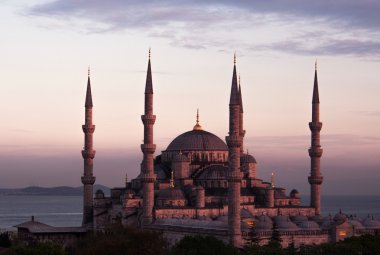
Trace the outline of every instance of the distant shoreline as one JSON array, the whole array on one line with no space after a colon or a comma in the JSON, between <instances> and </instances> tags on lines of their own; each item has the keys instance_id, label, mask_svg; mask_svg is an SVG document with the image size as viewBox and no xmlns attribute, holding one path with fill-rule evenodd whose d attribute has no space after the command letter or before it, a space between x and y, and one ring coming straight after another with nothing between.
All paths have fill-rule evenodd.
<instances>
[{"instance_id":1,"label":"distant shoreline","mask_svg":"<svg viewBox=\"0 0 380 255\"><path fill-rule=\"evenodd\" d=\"M5 195L10 196L83 196L83 186L77 187L62 186L56 187L48 187L30 186L30 187L10 189L0 189L0 197ZM94 187L94 192L100 188L106 195L110 194L110 188L100 184L96 184Z\"/></svg>"}]
</instances>

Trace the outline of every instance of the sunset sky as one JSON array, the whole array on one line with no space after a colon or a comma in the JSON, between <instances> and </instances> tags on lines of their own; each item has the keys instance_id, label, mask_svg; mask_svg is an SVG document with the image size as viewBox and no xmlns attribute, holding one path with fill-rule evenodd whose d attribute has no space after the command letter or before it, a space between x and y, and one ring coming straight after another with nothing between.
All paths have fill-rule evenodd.
<instances>
[{"instance_id":1,"label":"sunset sky","mask_svg":"<svg viewBox=\"0 0 380 255\"><path fill-rule=\"evenodd\" d=\"M130 179L137 175L142 156L139 148L143 138L143 127L140 117L143 112L144 89L149 48L151 46L154 95L156 155L167 147L171 140L194 126L196 111L199 107L201 126L224 140L228 130L228 106L233 64L233 53L237 53L237 70L241 77L245 115L246 147L258 160L258 177L269 181L271 172L276 172L276 185L297 189L303 194L309 194L308 174L311 165L307 150L310 145L311 96L314 74L314 63L317 58L322 123L321 141L324 152L322 158L323 194L380 194L380 188L380 2L365 0L306 1L302 0L203 1L175 0L152 1L136 0L87 0L23 1L0 0L1 31L0 65L0 188L34 185L47 186L65 185L81 186L80 177L83 173L83 160L80 153L83 145L84 104L88 65L90 66L94 111L94 147L97 152L94 162L94 172L97 183L112 186L122 186L127 172Z\"/></svg>"}]
</instances>

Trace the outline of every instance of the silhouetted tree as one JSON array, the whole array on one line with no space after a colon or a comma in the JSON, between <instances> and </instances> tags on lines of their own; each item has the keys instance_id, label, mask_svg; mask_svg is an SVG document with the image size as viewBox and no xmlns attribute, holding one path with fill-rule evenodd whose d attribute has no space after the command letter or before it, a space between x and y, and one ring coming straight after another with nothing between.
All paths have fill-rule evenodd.
<instances>
[{"instance_id":1,"label":"silhouetted tree","mask_svg":"<svg viewBox=\"0 0 380 255\"><path fill-rule=\"evenodd\" d=\"M212 236L203 236L197 235L195 236L186 236L181 240L172 248L171 255L232 255L239 254L239 251L232 246L224 243L224 242Z\"/></svg>"},{"instance_id":2,"label":"silhouetted tree","mask_svg":"<svg viewBox=\"0 0 380 255\"><path fill-rule=\"evenodd\" d=\"M40 243L34 246L13 246L4 254L9 255L66 255L64 248L60 245L49 242L44 242L46 243Z\"/></svg>"},{"instance_id":3,"label":"silhouetted tree","mask_svg":"<svg viewBox=\"0 0 380 255\"><path fill-rule=\"evenodd\" d=\"M82 255L111 255L115 254L120 255L124 254L131 255L139 254L150 255L165 255L169 253L168 243L159 232L149 231L133 228L124 228L120 226L114 226L110 229L109 229L103 233L100 233L89 235L84 239L79 242L75 250L75 254Z\"/></svg>"},{"instance_id":4,"label":"silhouetted tree","mask_svg":"<svg viewBox=\"0 0 380 255\"><path fill-rule=\"evenodd\" d=\"M10 233L8 232L2 232L4 233L0 233L0 247L4 247L7 248L11 246L11 244Z\"/></svg>"}]
</instances>

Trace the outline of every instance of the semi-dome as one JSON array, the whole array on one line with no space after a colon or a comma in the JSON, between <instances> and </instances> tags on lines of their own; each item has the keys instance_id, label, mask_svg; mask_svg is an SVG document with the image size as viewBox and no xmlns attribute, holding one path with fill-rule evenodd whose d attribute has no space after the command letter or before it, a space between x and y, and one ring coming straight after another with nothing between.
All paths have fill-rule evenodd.
<instances>
[{"instance_id":1,"label":"semi-dome","mask_svg":"<svg viewBox=\"0 0 380 255\"><path fill-rule=\"evenodd\" d=\"M312 221L304 221L299 224L299 225L302 229L315 230L320 230L320 228L318 224L316 222Z\"/></svg>"},{"instance_id":2,"label":"semi-dome","mask_svg":"<svg viewBox=\"0 0 380 255\"><path fill-rule=\"evenodd\" d=\"M350 219L349 221L349 225L350 224L356 228L357 229L365 229L365 228L362 223L357 220L354 219Z\"/></svg>"},{"instance_id":3,"label":"semi-dome","mask_svg":"<svg viewBox=\"0 0 380 255\"><path fill-rule=\"evenodd\" d=\"M254 158L255 157L249 154L243 154L242 156L241 154L240 161L242 163L257 163L256 159Z\"/></svg>"},{"instance_id":4,"label":"semi-dome","mask_svg":"<svg viewBox=\"0 0 380 255\"><path fill-rule=\"evenodd\" d=\"M293 198L300 198L300 192L299 194L298 190L294 189L290 192L290 197Z\"/></svg>"},{"instance_id":5,"label":"semi-dome","mask_svg":"<svg viewBox=\"0 0 380 255\"><path fill-rule=\"evenodd\" d=\"M207 180L224 180L227 178L228 168L228 167L221 165L212 165L207 167L196 177L196 178L200 180L204 179Z\"/></svg>"},{"instance_id":6,"label":"semi-dome","mask_svg":"<svg viewBox=\"0 0 380 255\"><path fill-rule=\"evenodd\" d=\"M309 219L305 216L300 214L298 215L296 215L291 217L292 221L298 225L302 223L303 222L309 221L307 220Z\"/></svg>"},{"instance_id":7,"label":"semi-dome","mask_svg":"<svg viewBox=\"0 0 380 255\"><path fill-rule=\"evenodd\" d=\"M296 224L290 221L289 218L285 221L281 220L277 222L276 223L277 228L281 230L286 230L290 231L294 230L298 230L299 228Z\"/></svg>"},{"instance_id":8,"label":"semi-dome","mask_svg":"<svg viewBox=\"0 0 380 255\"><path fill-rule=\"evenodd\" d=\"M372 217L368 216L364 221L363 219L363 226L367 228L374 229L380 229L380 222L374 219L374 217Z\"/></svg>"},{"instance_id":9,"label":"semi-dome","mask_svg":"<svg viewBox=\"0 0 380 255\"><path fill-rule=\"evenodd\" d=\"M268 222L272 223L273 222L271 218L268 216L263 214L259 216L257 216L257 218L258 220L264 222Z\"/></svg>"},{"instance_id":10,"label":"semi-dome","mask_svg":"<svg viewBox=\"0 0 380 255\"><path fill-rule=\"evenodd\" d=\"M202 130L195 129L184 133L176 137L169 145L165 151L228 151L228 147L220 138L213 134L209 132Z\"/></svg>"},{"instance_id":11,"label":"semi-dome","mask_svg":"<svg viewBox=\"0 0 380 255\"><path fill-rule=\"evenodd\" d=\"M174 200L178 199L182 200L186 198L185 197L184 194L182 190L177 188L166 188L161 190L160 190L158 194L158 199L170 200Z\"/></svg>"},{"instance_id":12,"label":"semi-dome","mask_svg":"<svg viewBox=\"0 0 380 255\"><path fill-rule=\"evenodd\" d=\"M343 213L342 212L341 210L340 212L335 215L333 219L336 223L338 225L339 225L345 222L346 220L347 222L347 215Z\"/></svg>"},{"instance_id":13,"label":"semi-dome","mask_svg":"<svg viewBox=\"0 0 380 255\"><path fill-rule=\"evenodd\" d=\"M273 224L272 221L257 221L255 227L258 230L271 230L273 228Z\"/></svg>"}]
</instances>

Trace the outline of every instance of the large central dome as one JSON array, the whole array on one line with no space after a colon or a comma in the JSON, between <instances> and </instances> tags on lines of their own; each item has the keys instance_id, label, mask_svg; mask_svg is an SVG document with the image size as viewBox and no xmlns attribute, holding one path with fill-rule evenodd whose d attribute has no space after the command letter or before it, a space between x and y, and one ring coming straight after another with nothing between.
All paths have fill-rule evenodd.
<instances>
[{"instance_id":1,"label":"large central dome","mask_svg":"<svg viewBox=\"0 0 380 255\"><path fill-rule=\"evenodd\" d=\"M227 151L228 149L227 145L217 136L209 132L202 130L197 130L195 129L184 133L175 138L168 146L166 151Z\"/></svg>"}]
</instances>

